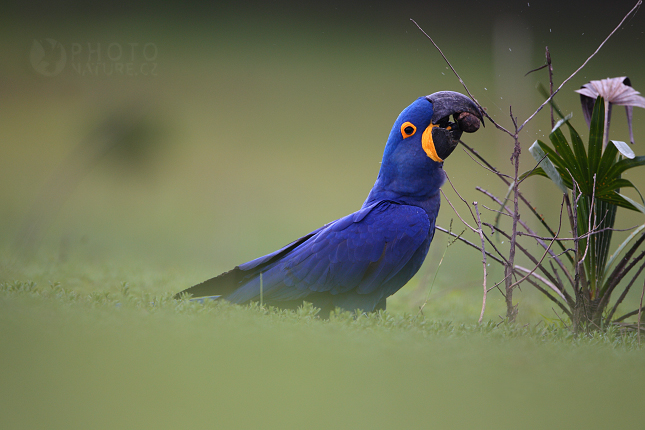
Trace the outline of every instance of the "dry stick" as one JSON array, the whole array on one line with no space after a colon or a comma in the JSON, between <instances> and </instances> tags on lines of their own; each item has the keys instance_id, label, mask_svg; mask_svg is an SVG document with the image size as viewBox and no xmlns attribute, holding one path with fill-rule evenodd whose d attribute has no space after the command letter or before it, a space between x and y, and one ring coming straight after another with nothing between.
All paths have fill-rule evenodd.
<instances>
[{"instance_id":1,"label":"dry stick","mask_svg":"<svg viewBox=\"0 0 645 430\"><path fill-rule=\"evenodd\" d=\"M448 176L446 174L446 178L451 186L453 190L462 201L468 208L475 222L478 222L478 218L476 218L465 199L463 198L453 184ZM493 248L502 259L506 262L506 260L501 252L497 248L494 243L489 237L484 234L486 240ZM478 229L474 229L469 226L474 232L479 234ZM456 210L449 201L449 203L456 213ZM461 218L457 212L457 215ZM483 231L480 233L483 234ZM446 196L446 200L448 200L447 198Z\"/></svg>"},{"instance_id":2,"label":"dry stick","mask_svg":"<svg viewBox=\"0 0 645 430\"><path fill-rule=\"evenodd\" d=\"M516 130L518 134L524 127L524 126L534 118L536 114L540 112L543 107L553 99L553 98L567 82L573 78L579 71L583 69L586 65L599 51L604 45L623 24L627 19L631 15L641 6L643 0L638 0L634 7L626 14L620 22L589 57L585 61L581 66L572 73L569 77L565 79L555 91L553 91L549 98L543 102L533 114L525 120L523 124Z\"/></svg>"},{"instance_id":3,"label":"dry stick","mask_svg":"<svg viewBox=\"0 0 645 430\"><path fill-rule=\"evenodd\" d=\"M627 265L627 263L640 244L645 240L645 234L637 241L638 246L633 246L625 255L619 264L610 276L611 282L606 290L605 290L602 298L598 304L598 306L605 306L606 303L621 279L625 277L645 255L645 251L642 251L640 255L635 258ZM624 290L623 294L627 294ZM616 303L614 307L618 307Z\"/></svg>"},{"instance_id":4,"label":"dry stick","mask_svg":"<svg viewBox=\"0 0 645 430\"><path fill-rule=\"evenodd\" d=\"M451 64L447 58L439 47L429 35L418 25L414 19L410 19L417 27L431 42L441 55L458 79L471 99L476 103L483 115L487 117L491 122L497 128L505 132L511 136L513 136L513 134L505 128L494 121L488 114L484 109L480 103L476 100L467 87L465 83Z\"/></svg>"},{"instance_id":5,"label":"dry stick","mask_svg":"<svg viewBox=\"0 0 645 430\"><path fill-rule=\"evenodd\" d=\"M514 150L511 159L515 169L513 189L514 195L513 228L508 261L506 268L506 284L507 292L506 296L507 310L507 316L512 323L515 319L516 313L516 309L512 304L512 292L509 275L513 272L513 265L515 254L515 247L517 236L517 224L519 217L518 192L519 193L517 181L519 174L519 157L521 153L521 149L518 135L525 125L529 123L546 104L550 102L553 98L567 82L573 78L597 53L607 41L620 27L633 12L642 4L642 0L638 0L636 4L625 16L615 28L581 66L566 79L561 84L537 110L518 127L517 120L513 117L511 109L510 115L516 132L512 133L505 128L495 122L488 114L470 92L464 82L438 46L430 36L413 20L411 20L417 27L431 42L439 52L449 66L473 101L477 104L483 114L499 129L505 132L514 139Z\"/></svg>"},{"instance_id":6,"label":"dry stick","mask_svg":"<svg viewBox=\"0 0 645 430\"><path fill-rule=\"evenodd\" d=\"M546 61L547 61L549 76L550 90L550 94L552 98L553 95L553 70L551 58L548 46L546 46L545 49ZM551 125L551 129L553 129L555 125L553 104L550 104L550 113Z\"/></svg>"},{"instance_id":7,"label":"dry stick","mask_svg":"<svg viewBox=\"0 0 645 430\"><path fill-rule=\"evenodd\" d=\"M548 66L549 85L550 97L552 100L554 95L553 86L553 69L551 56L547 45L545 48L546 66ZM573 228L574 223L572 219L572 214L571 203L569 197L569 193L565 191L564 196L565 204L567 208L567 213L571 227ZM551 129L555 128L554 109L554 104L550 102L550 111ZM567 252L567 256L573 264L573 260ZM556 151L557 154L557 148Z\"/></svg>"},{"instance_id":8,"label":"dry stick","mask_svg":"<svg viewBox=\"0 0 645 430\"><path fill-rule=\"evenodd\" d=\"M633 284L641 273L645 268L645 263L639 267L639 268L628 284L622 292L618 299L615 303L605 320L606 323L609 324L614 314L618 307L622 302L631 288ZM633 261L636 262L642 259L645 254L645 250Z\"/></svg>"},{"instance_id":9,"label":"dry stick","mask_svg":"<svg viewBox=\"0 0 645 430\"><path fill-rule=\"evenodd\" d=\"M486 240L493 248L498 255L504 260L505 264L508 264L504 256L497 248L492 240L486 235L481 230L481 226L478 230L468 225L469 228L474 232L478 234L482 234ZM474 219L479 225L482 221L478 218L476 218L469 206L465 200L460 194L455 187L448 176L446 174L446 177L452 188L460 199L466 204ZM459 218L463 221L463 220L447 197L446 197L444 193L444 196L448 202Z\"/></svg>"},{"instance_id":10,"label":"dry stick","mask_svg":"<svg viewBox=\"0 0 645 430\"><path fill-rule=\"evenodd\" d=\"M481 157L477 151L460 141L461 144L486 165L508 186L510 186L510 182L504 177L510 177L510 176L502 174L499 172L482 157ZM542 225L551 235L555 235L555 232L551 228L546 222L542 216L540 216L536 210L518 189L519 196L522 201L528 208L538 219ZM563 247L558 242L558 244L564 252L564 247ZM567 257L572 261L571 257L567 255ZM540 244L544 247L547 246L544 244ZM520 221L524 227L524 223L520 220ZM501 205L501 201L499 204Z\"/></svg>"},{"instance_id":11,"label":"dry stick","mask_svg":"<svg viewBox=\"0 0 645 430\"><path fill-rule=\"evenodd\" d=\"M525 281L528 282L545 295L556 304L571 318L571 313L563 304L531 278L530 278ZM478 246L464 238L450 231L439 226L435 226L436 229L453 237L461 241L471 247L481 252L483 250ZM485 251L486 256L492 259L501 265L505 266L504 262L487 251ZM504 280L504 279L492 287L487 289L487 293L499 286ZM520 274L520 270L515 270L513 274ZM505 292L499 290L503 297ZM487 225L484 222L483 225Z\"/></svg>"},{"instance_id":12,"label":"dry stick","mask_svg":"<svg viewBox=\"0 0 645 430\"><path fill-rule=\"evenodd\" d=\"M579 201L582 196L580 189L570 172L573 187L572 194L575 198L574 200L575 204L571 206L572 208L572 216L573 224L572 231L575 239L574 242L574 253L576 260L576 262L574 266L575 274L574 292L576 296L576 300L582 289L586 291L586 279L584 276L584 271L580 270L583 261L580 257L580 240L577 238L578 234L578 207Z\"/></svg>"},{"instance_id":13,"label":"dry stick","mask_svg":"<svg viewBox=\"0 0 645 430\"><path fill-rule=\"evenodd\" d=\"M565 297L568 304L573 303L572 299L566 290L556 271L552 274L541 265L538 265L540 269L553 285L560 285L560 291ZM550 255L556 262L563 271L571 285L573 286L574 282L566 267L556 254L554 254L545 243L540 240L542 239L535 239ZM484 190L479 187L476 187L477 190L487 195L501 206L505 210L510 214L512 212L506 206L502 204L497 197ZM537 264L537 260L527 250L520 246L520 250L531 259L533 263ZM531 229L520 220L520 224L530 233L534 233ZM501 234L510 239L510 237L503 230L497 229ZM552 267L552 262L550 261Z\"/></svg>"},{"instance_id":14,"label":"dry stick","mask_svg":"<svg viewBox=\"0 0 645 430\"><path fill-rule=\"evenodd\" d=\"M478 230L481 242L482 253L483 261L482 259L483 267L483 295L482 308L478 322L480 325L483 319L486 305L487 291L487 264L485 248L485 243L481 220L478 208L478 202L473 202L477 216Z\"/></svg>"},{"instance_id":15,"label":"dry stick","mask_svg":"<svg viewBox=\"0 0 645 430\"><path fill-rule=\"evenodd\" d=\"M475 217L475 216L470 208L470 207L466 201L460 194L454 186L450 179L448 175L446 173L446 178L451 186L452 188L460 199L468 208L474 220L477 221Z\"/></svg>"},{"instance_id":16,"label":"dry stick","mask_svg":"<svg viewBox=\"0 0 645 430\"><path fill-rule=\"evenodd\" d=\"M501 216L511 217L509 216L512 216L507 213L499 210L490 208L488 206L484 205L482 205L483 207L489 211L497 214Z\"/></svg>"},{"instance_id":17,"label":"dry stick","mask_svg":"<svg viewBox=\"0 0 645 430\"><path fill-rule=\"evenodd\" d=\"M439 226L435 226L435 229L442 232L447 234L461 241L471 247L479 251L481 251L480 247L464 238L444 228ZM502 266L506 263L494 255L486 251L486 255L491 258Z\"/></svg>"},{"instance_id":18,"label":"dry stick","mask_svg":"<svg viewBox=\"0 0 645 430\"><path fill-rule=\"evenodd\" d=\"M641 345L641 328L640 330L641 324L641 320L643 303L643 299L645 295L645 280L644 283L642 293L640 299L639 309L638 316L637 328L638 340L639 348Z\"/></svg>"},{"instance_id":19,"label":"dry stick","mask_svg":"<svg viewBox=\"0 0 645 430\"><path fill-rule=\"evenodd\" d=\"M639 308L620 317L613 321L616 323L620 322L629 317L639 314L639 312L643 310L643 306L640 306Z\"/></svg>"},{"instance_id":20,"label":"dry stick","mask_svg":"<svg viewBox=\"0 0 645 430\"><path fill-rule=\"evenodd\" d=\"M515 129L513 137L514 141L514 149L511 158L511 162L514 167L513 192L513 205L512 234L510 239L509 250L508 265L506 269L507 273L512 273L514 266L515 256L517 241L517 229L518 221L520 216L519 209L518 193L519 185L518 181L519 175L519 169L521 150L520 142L518 137L519 129L518 131L517 121L512 112L512 106L509 106L509 114ZM507 277L505 282L507 313L507 318L510 322L514 322L517 314L517 306L514 306L512 300L512 294L514 286L510 277Z\"/></svg>"},{"instance_id":21,"label":"dry stick","mask_svg":"<svg viewBox=\"0 0 645 430\"><path fill-rule=\"evenodd\" d=\"M540 269L549 280L553 284L558 286L557 281L550 272L544 268L538 260L527 250L519 244L516 244L517 248L535 265L539 267ZM567 290L562 289L561 292L566 298L568 303L570 303L570 297L566 291ZM496 230L506 238L510 240L510 235L502 230ZM489 227L491 225L487 223L482 224ZM500 282L500 283L505 281L506 277Z\"/></svg>"},{"instance_id":22,"label":"dry stick","mask_svg":"<svg viewBox=\"0 0 645 430\"><path fill-rule=\"evenodd\" d=\"M542 263L547 254L548 254L551 247L555 241L561 229L562 221L561 223L562 217L563 204L561 205L560 218L559 216L560 222L558 227L558 231L543 254L541 258L531 271L523 278L511 285L511 289L512 288L519 284L533 274L540 267L542 267Z\"/></svg>"},{"instance_id":23,"label":"dry stick","mask_svg":"<svg viewBox=\"0 0 645 430\"><path fill-rule=\"evenodd\" d=\"M472 231L476 233L477 233L477 229L476 229L468 224L461 216L448 198L442 189L440 189L440 191L443 196L456 214L462 222L465 225Z\"/></svg>"},{"instance_id":24,"label":"dry stick","mask_svg":"<svg viewBox=\"0 0 645 430\"><path fill-rule=\"evenodd\" d=\"M612 228L608 227L600 229L595 229L592 231L577 237L580 239L583 239L600 233L606 231L616 231L621 232L630 231L636 228L636 226L630 228L624 229L620 229ZM554 237L545 237L529 233L519 232L518 233L519 236L524 236L533 238L537 239L550 241L554 239ZM571 241L577 238L555 238L556 241ZM504 213L503 215L510 216Z\"/></svg>"},{"instance_id":25,"label":"dry stick","mask_svg":"<svg viewBox=\"0 0 645 430\"><path fill-rule=\"evenodd\" d=\"M589 205L590 209L588 219L588 226L587 231L592 231L592 224L594 227L596 222L595 203L594 205L595 199L596 177L595 173L593 179L593 184L591 200ZM590 248L590 244L591 240L586 240L585 252L580 260L585 260L587 255ZM593 217L593 223L591 222ZM591 274L594 275L596 274Z\"/></svg>"},{"instance_id":26,"label":"dry stick","mask_svg":"<svg viewBox=\"0 0 645 430\"><path fill-rule=\"evenodd\" d=\"M511 210L502 203L501 200L486 190L485 190L480 187L476 187L476 189L486 195L508 212L508 216L512 216ZM571 276L566 267L559 257L553 251L549 251L550 255L557 263L563 271L572 285L573 285L573 280ZM522 227L529 233L533 235L537 236L533 230L523 221L520 218L519 222ZM546 244L541 238L535 238L539 245L545 249L548 249ZM567 250L558 242L558 243L565 253ZM556 234L555 232L551 232L554 238ZM550 238L546 240L552 240Z\"/></svg>"}]
</instances>

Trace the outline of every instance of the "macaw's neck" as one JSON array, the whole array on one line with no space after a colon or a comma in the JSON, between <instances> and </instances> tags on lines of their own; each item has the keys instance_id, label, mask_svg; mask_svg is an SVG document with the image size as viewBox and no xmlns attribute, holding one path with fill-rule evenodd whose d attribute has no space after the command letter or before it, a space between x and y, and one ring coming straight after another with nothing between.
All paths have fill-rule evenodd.
<instances>
[{"instance_id":1,"label":"macaw's neck","mask_svg":"<svg viewBox=\"0 0 645 430\"><path fill-rule=\"evenodd\" d=\"M377 179L364 204L363 207L368 206L373 203L384 200L394 201L399 203L422 207L427 210L430 203L434 208L438 196L439 190L445 181L445 173L442 167L442 163L433 163L428 168L411 172L399 172L397 168L394 171L386 166L382 166Z\"/></svg>"}]
</instances>

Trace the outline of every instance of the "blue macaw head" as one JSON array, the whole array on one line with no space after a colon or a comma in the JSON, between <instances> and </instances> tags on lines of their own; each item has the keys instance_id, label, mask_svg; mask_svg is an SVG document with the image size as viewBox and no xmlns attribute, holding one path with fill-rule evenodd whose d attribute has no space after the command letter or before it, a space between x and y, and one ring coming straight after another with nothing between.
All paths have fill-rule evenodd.
<instances>
[{"instance_id":1,"label":"blue macaw head","mask_svg":"<svg viewBox=\"0 0 645 430\"><path fill-rule=\"evenodd\" d=\"M480 110L472 100L458 92L442 91L418 99L401 112L393 126L386 144L378 178L368 200L372 200L380 194L379 198L393 198L389 195L398 196L422 197L434 194L443 183L445 177L442 169L443 161L452 153L464 131L475 132L483 120Z\"/></svg>"}]
</instances>

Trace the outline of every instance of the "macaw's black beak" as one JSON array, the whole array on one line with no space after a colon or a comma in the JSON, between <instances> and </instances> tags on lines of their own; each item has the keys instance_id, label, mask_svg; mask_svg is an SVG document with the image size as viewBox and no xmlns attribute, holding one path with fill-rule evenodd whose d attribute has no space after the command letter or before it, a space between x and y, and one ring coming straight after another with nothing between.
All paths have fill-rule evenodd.
<instances>
[{"instance_id":1,"label":"macaw's black beak","mask_svg":"<svg viewBox=\"0 0 645 430\"><path fill-rule=\"evenodd\" d=\"M433 115L431 119L431 136L436 156L442 161L451 154L457 145L460 138L463 132L472 133L478 130L480 126L484 124L482 113L476 104L469 98L459 93L450 91L440 91L425 97L433 104Z\"/></svg>"}]
</instances>

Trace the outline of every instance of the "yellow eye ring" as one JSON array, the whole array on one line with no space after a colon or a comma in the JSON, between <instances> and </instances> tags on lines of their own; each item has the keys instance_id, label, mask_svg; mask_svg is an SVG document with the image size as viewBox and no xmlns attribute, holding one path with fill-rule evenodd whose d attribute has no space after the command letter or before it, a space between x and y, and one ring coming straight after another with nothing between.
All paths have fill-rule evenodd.
<instances>
[{"instance_id":1,"label":"yellow eye ring","mask_svg":"<svg viewBox=\"0 0 645 430\"><path fill-rule=\"evenodd\" d=\"M408 122L403 123L401 126L401 132L402 136L404 139L409 137L415 134L417 129L415 125L408 121Z\"/></svg>"}]
</instances>

